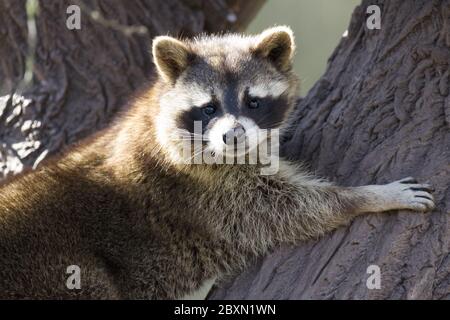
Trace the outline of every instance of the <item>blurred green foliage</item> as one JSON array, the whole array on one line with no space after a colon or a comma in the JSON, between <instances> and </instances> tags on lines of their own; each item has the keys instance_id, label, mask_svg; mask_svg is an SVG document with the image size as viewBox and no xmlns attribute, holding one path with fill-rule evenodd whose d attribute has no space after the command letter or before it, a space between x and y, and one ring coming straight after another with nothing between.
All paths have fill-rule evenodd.
<instances>
[{"instance_id":1,"label":"blurred green foliage","mask_svg":"<svg viewBox=\"0 0 450 320\"><path fill-rule=\"evenodd\" d=\"M305 95L307 92L321 76L325 70L328 58L331 54L348 26L350 20L351 14L356 6L360 3L360 0L268 0L247 29L251 33L258 33L268 27L275 25L289 25L295 33L297 46L297 54L295 60L295 69L301 80L301 94Z\"/></svg>"}]
</instances>

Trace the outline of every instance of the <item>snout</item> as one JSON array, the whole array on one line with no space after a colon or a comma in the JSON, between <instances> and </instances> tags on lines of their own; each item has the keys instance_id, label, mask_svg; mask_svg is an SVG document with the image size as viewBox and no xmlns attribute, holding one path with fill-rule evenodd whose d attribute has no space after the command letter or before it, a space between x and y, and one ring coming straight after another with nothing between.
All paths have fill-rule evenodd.
<instances>
[{"instance_id":1,"label":"snout","mask_svg":"<svg viewBox=\"0 0 450 320\"><path fill-rule=\"evenodd\" d=\"M254 121L249 118L241 116L237 118L231 115L227 115L217 120L207 132L208 148L212 150L217 154L237 154L246 153L258 145L258 127Z\"/></svg>"},{"instance_id":2,"label":"snout","mask_svg":"<svg viewBox=\"0 0 450 320\"><path fill-rule=\"evenodd\" d=\"M245 140L245 129L241 124L237 124L230 129L222 136L223 142L227 145L234 145L239 143Z\"/></svg>"}]
</instances>

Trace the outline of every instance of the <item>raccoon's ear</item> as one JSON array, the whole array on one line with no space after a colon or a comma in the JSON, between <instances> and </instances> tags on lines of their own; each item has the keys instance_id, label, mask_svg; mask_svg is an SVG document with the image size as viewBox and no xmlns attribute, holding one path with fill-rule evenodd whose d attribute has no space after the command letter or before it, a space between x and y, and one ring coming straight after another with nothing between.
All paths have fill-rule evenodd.
<instances>
[{"instance_id":1,"label":"raccoon's ear","mask_svg":"<svg viewBox=\"0 0 450 320\"><path fill-rule=\"evenodd\" d=\"M158 36L153 40L152 51L154 62L161 77L166 81L173 84L181 74L187 67L192 53L186 45L186 44L179 40L168 36Z\"/></svg>"},{"instance_id":2,"label":"raccoon's ear","mask_svg":"<svg viewBox=\"0 0 450 320\"><path fill-rule=\"evenodd\" d=\"M295 48L294 36L292 30L286 26L277 26L264 31L257 37L259 38L254 49L254 53L270 60L276 67L282 71L286 71L290 69L292 64L292 59L294 54Z\"/></svg>"}]
</instances>

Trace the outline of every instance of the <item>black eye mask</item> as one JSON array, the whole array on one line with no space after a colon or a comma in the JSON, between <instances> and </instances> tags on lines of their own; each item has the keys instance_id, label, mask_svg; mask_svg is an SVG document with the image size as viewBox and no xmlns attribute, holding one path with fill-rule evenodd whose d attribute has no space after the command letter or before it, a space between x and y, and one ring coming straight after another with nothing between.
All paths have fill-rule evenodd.
<instances>
[{"instance_id":1,"label":"black eye mask","mask_svg":"<svg viewBox=\"0 0 450 320\"><path fill-rule=\"evenodd\" d=\"M286 114L289 109L288 99L287 96L283 95L275 98L271 96L269 96L262 98L252 97L246 94L245 103L245 107L241 109L241 114L246 117L250 118L262 129L267 129L272 128L279 127L285 118ZM254 106L255 102L257 102L257 107Z\"/></svg>"}]
</instances>

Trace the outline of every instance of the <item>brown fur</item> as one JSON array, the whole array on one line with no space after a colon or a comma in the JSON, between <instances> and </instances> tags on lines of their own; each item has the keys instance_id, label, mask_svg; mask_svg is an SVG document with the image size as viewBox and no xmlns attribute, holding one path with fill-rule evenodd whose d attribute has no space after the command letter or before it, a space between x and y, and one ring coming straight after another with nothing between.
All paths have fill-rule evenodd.
<instances>
[{"instance_id":1,"label":"brown fur","mask_svg":"<svg viewBox=\"0 0 450 320\"><path fill-rule=\"evenodd\" d=\"M155 130L155 118L159 111L159 98L171 87L173 78L162 78L132 103L129 111L111 126L86 143L74 147L59 159L13 181L0 188L0 298L85 298L98 299L121 298L155 299L178 298L196 289L204 280L229 274L242 268L250 261L282 243L295 243L320 236L350 222L353 217L365 211L381 211L400 206L390 200L377 207L384 195L375 192L379 199L369 194L366 189L337 187L309 176L299 167L283 161L279 173L272 176L261 176L257 165L183 165L173 163L158 142ZM66 267L77 264L81 269L81 290L66 289ZM160 69L160 73L174 77L174 70ZM287 40L285 33L281 38L281 44ZM284 61L280 66L288 73ZM286 53L280 53L283 60Z\"/></svg>"}]
</instances>

